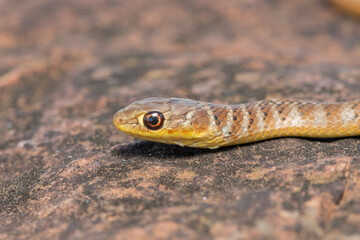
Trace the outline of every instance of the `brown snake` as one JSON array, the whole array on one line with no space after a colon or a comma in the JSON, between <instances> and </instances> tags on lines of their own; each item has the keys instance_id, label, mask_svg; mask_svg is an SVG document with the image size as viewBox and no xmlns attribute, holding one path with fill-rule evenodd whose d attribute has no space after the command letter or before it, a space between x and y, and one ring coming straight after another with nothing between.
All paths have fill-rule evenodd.
<instances>
[{"instance_id":1,"label":"brown snake","mask_svg":"<svg viewBox=\"0 0 360 240\"><path fill-rule=\"evenodd\" d=\"M201 102L187 99L171 98L148 98L133 103L114 114L113 122L118 129L137 138L153 141L184 146L212 149L225 146L253 142L272 138L293 136L300 137L330 138L356 136L360 135L360 101L336 103L319 103L302 101L282 100L276 101L270 100L234 105L223 105Z\"/></svg>"}]
</instances>

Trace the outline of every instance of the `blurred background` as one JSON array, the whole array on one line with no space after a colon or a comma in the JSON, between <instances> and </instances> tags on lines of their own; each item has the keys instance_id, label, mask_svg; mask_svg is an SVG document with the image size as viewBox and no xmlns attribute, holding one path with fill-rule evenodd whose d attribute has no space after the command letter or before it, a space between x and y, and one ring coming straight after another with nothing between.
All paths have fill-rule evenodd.
<instances>
[{"instance_id":1,"label":"blurred background","mask_svg":"<svg viewBox=\"0 0 360 240\"><path fill-rule=\"evenodd\" d=\"M146 143L115 151L111 149L133 143L133 139L117 131L112 124L112 116L118 110L136 100L148 97L178 97L229 104L276 98L286 98L333 102L359 99L360 81L360 20L356 17L359 0L336 1L340 8L327 1L297 0L228 0L224 1L208 0L131 0L76 0L49 1L43 0L0 0L0 239L87 239L172 238L237 238L307 236L314 239L335 236L356 236L360 222L358 213L349 217L349 213L358 208L360 185L354 179L351 197L344 202L354 204L342 209L338 204L349 184L344 172L360 150L357 142L341 142L342 145L308 144L306 150L301 150L302 142L291 142L292 148L280 153L271 151L278 143L266 143L259 154L255 145L224 152L203 153L196 150L172 148L157 144ZM327 168L315 170L318 162L310 166L297 163L321 155L323 164L334 164L335 172ZM280 165L276 159L288 162L283 173L276 167L269 173L274 179L262 180L265 169ZM338 158L330 158L348 145L353 152ZM323 182L309 173L309 171L320 171ZM247 165L239 165L239 159L248 159ZM268 208L276 206L278 210L264 212ZM281 146L290 146L279 139ZM308 189L313 184L322 186Z\"/></svg>"}]
</instances>

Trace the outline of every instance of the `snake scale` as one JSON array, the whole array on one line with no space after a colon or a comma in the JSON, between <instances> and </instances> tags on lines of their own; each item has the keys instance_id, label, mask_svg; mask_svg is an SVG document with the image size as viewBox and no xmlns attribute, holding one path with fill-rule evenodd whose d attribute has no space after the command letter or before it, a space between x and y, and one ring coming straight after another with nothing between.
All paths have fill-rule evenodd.
<instances>
[{"instance_id":1,"label":"snake scale","mask_svg":"<svg viewBox=\"0 0 360 240\"><path fill-rule=\"evenodd\" d=\"M272 138L293 136L299 137L329 138L355 136L360 135L360 101L333 103L320 103L303 101L283 100L269 100L233 105L223 105L178 98L148 98L133 103L114 114L113 122L118 129L134 137L147 140L183 146L214 149L219 147L253 142Z\"/></svg>"}]
</instances>

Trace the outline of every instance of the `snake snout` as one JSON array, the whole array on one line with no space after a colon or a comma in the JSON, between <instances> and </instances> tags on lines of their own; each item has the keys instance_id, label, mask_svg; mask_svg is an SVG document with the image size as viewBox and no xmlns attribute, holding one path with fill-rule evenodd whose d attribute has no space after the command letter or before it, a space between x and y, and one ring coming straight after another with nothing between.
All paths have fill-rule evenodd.
<instances>
[{"instance_id":1,"label":"snake snout","mask_svg":"<svg viewBox=\"0 0 360 240\"><path fill-rule=\"evenodd\" d=\"M113 122L115 126L119 126L124 124L124 121L123 114L119 113L121 112L116 112L118 113L115 113L113 118Z\"/></svg>"},{"instance_id":2,"label":"snake snout","mask_svg":"<svg viewBox=\"0 0 360 240\"><path fill-rule=\"evenodd\" d=\"M126 131L126 130L130 125L133 126L137 124L138 122L136 118L134 117L132 117L127 114L123 111L121 110L114 114L113 121L114 124L119 130L127 132Z\"/></svg>"},{"instance_id":3,"label":"snake snout","mask_svg":"<svg viewBox=\"0 0 360 240\"><path fill-rule=\"evenodd\" d=\"M121 109L121 110L114 114L113 122L117 129L126 133L130 133L134 128L134 127L138 125L138 120L135 115L130 113L128 109L124 108L126 109Z\"/></svg>"}]
</instances>

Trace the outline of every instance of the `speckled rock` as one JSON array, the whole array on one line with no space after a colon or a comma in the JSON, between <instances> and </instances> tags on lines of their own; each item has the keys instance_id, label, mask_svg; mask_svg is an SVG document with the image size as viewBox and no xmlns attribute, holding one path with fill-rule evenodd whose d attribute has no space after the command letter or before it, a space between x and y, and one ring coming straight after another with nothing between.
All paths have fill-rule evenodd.
<instances>
[{"instance_id":1,"label":"speckled rock","mask_svg":"<svg viewBox=\"0 0 360 240\"><path fill-rule=\"evenodd\" d=\"M285 138L213 150L193 149L135 140L119 132L112 124L112 116L119 109L138 99L154 96L190 98L218 103L236 103L275 98L290 98L332 102L360 99L360 35L359 20L346 15L324 1L299 0L289 1L234 0L226 1L205 0L183 1L148 0L118 1L73 0L51 1L42 0L22 1L2 0L0 7L0 239L358 239L360 231L360 138L328 140Z\"/></svg>"}]
</instances>

